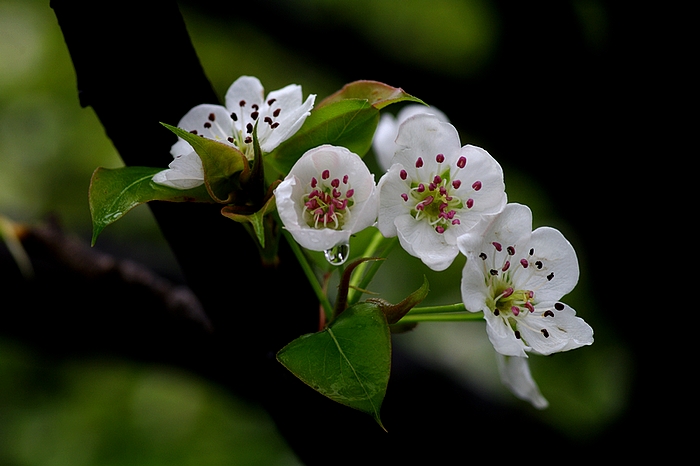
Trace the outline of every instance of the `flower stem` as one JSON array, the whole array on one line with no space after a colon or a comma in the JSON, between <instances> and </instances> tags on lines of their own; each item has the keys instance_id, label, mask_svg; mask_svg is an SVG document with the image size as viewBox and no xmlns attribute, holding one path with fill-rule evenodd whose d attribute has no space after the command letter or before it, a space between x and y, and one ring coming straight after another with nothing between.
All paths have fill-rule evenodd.
<instances>
[{"instance_id":1,"label":"flower stem","mask_svg":"<svg viewBox=\"0 0 700 466\"><path fill-rule=\"evenodd\" d=\"M474 313L468 312L467 313L464 312L460 313L450 313L442 314L438 313L434 314L412 314L410 313L403 317L398 323L400 324L409 323L432 322L448 322L471 321L479 321L483 319L483 312Z\"/></svg>"},{"instance_id":2,"label":"flower stem","mask_svg":"<svg viewBox=\"0 0 700 466\"><path fill-rule=\"evenodd\" d=\"M441 305L434 306L416 307L409 311L408 315L429 314L436 314L463 312L467 311L463 303L455 303L457 304Z\"/></svg>"},{"instance_id":3,"label":"flower stem","mask_svg":"<svg viewBox=\"0 0 700 466\"><path fill-rule=\"evenodd\" d=\"M354 272L350 282L350 289L348 301L349 304L355 304L360 298L364 291L367 287L383 263L380 261L376 261L370 264L366 262L359 265ZM398 238L386 238L377 230L374 236L363 253L363 257L377 257L386 258L393 248L398 242ZM369 267L369 271L365 274L366 267ZM379 255L376 254L380 251Z\"/></svg>"},{"instance_id":4,"label":"flower stem","mask_svg":"<svg viewBox=\"0 0 700 466\"><path fill-rule=\"evenodd\" d=\"M411 323L426 322L430 321L435 322L458 321L479 321L483 319L483 312L469 312L465 307L463 303L458 303L454 304L433 306L417 307L410 310L398 323Z\"/></svg>"},{"instance_id":5,"label":"flower stem","mask_svg":"<svg viewBox=\"0 0 700 466\"><path fill-rule=\"evenodd\" d=\"M327 323L333 319L333 307L328 298L312 267L302 249L291 236L289 232L283 229L283 234L295 255L316 295L324 311Z\"/></svg>"}]
</instances>

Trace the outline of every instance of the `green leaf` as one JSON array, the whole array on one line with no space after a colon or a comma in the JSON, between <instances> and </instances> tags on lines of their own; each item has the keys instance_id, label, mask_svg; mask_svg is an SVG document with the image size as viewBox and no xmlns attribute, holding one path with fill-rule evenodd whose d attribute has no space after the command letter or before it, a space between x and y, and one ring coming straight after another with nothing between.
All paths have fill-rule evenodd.
<instances>
[{"instance_id":1,"label":"green leaf","mask_svg":"<svg viewBox=\"0 0 700 466\"><path fill-rule=\"evenodd\" d=\"M191 145L202 161L205 178L205 185L214 199L223 202L235 188L232 184L232 178L235 174L249 170L248 161L244 154L232 146L210 139L195 135L185 130L166 124L161 124Z\"/></svg>"},{"instance_id":2,"label":"green leaf","mask_svg":"<svg viewBox=\"0 0 700 466\"><path fill-rule=\"evenodd\" d=\"M386 392L390 373L391 361L391 339L388 325L383 314L376 305L368 303L360 303L347 309L341 314L325 329L319 333L305 335L293 341L278 352L277 358L285 367L306 384L323 395L337 402L369 414L384 428L380 419L380 408Z\"/></svg>"},{"instance_id":3,"label":"green leaf","mask_svg":"<svg viewBox=\"0 0 700 466\"><path fill-rule=\"evenodd\" d=\"M381 109L391 104L404 101L408 101L425 104L422 100L408 94L400 88L396 88L377 81L365 80L361 80L347 84L341 89L328 97L318 104L317 108L326 106L336 102L348 99L356 99L367 100L370 105L377 109Z\"/></svg>"},{"instance_id":4,"label":"green leaf","mask_svg":"<svg viewBox=\"0 0 700 466\"><path fill-rule=\"evenodd\" d=\"M107 226L120 218L137 205L154 200L177 202L213 202L204 186L186 190L180 190L156 184L151 181L152 177L163 169L148 167L123 167L114 169L99 168L93 173L89 190L89 205L92 218L93 228L92 245L94 245L98 236Z\"/></svg>"},{"instance_id":5,"label":"green leaf","mask_svg":"<svg viewBox=\"0 0 700 466\"><path fill-rule=\"evenodd\" d=\"M369 150L375 130L379 120L379 111L366 100L362 99L350 99L334 102L320 108L315 108L297 133L265 157L265 161L276 171L283 174L288 173L293 165L307 150L326 144L346 147L351 151L362 156Z\"/></svg>"}]
</instances>

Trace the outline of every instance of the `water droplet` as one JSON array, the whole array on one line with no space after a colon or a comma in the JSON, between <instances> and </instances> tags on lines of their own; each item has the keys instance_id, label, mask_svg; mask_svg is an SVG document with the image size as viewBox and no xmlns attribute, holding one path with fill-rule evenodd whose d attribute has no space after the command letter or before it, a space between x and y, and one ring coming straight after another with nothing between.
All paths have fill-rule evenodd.
<instances>
[{"instance_id":1,"label":"water droplet","mask_svg":"<svg viewBox=\"0 0 700 466\"><path fill-rule=\"evenodd\" d=\"M343 264L347 259L349 255L349 243L342 243L324 251L324 254L327 261L332 265L338 266Z\"/></svg>"}]
</instances>

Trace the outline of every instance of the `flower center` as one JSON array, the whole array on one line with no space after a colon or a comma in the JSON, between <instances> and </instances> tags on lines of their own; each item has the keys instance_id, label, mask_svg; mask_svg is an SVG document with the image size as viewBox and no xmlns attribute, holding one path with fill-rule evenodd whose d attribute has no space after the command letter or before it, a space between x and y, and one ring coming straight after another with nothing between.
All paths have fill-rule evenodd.
<instances>
[{"instance_id":1,"label":"flower center","mask_svg":"<svg viewBox=\"0 0 700 466\"><path fill-rule=\"evenodd\" d=\"M350 216L350 209L354 203L353 199L354 191L348 184L348 174L338 178L331 178L330 170L324 170L321 175L320 180L314 177L309 184L311 191L303 197L304 207L304 217L309 226L317 229L324 228L341 229Z\"/></svg>"},{"instance_id":2,"label":"flower center","mask_svg":"<svg viewBox=\"0 0 700 466\"><path fill-rule=\"evenodd\" d=\"M487 286L490 291L491 300L487 303L494 315L502 318L512 329L517 339L521 339L521 335L518 329L518 325L530 325L523 320L528 316L536 312L535 293L538 287L531 289L518 288L517 283L536 283L536 281L525 280L522 275L544 272L541 283L543 284L554 279L554 272L547 271L543 262L535 257L534 249L529 250L527 256L519 260L515 259L516 250L514 246L503 247L499 242L492 242L494 250L489 253L483 251L479 256L483 261ZM554 312L550 309L545 310L539 309L542 317L554 317ZM549 338L549 332L545 329L539 330L545 338ZM563 309L563 305L557 303L553 308L559 311Z\"/></svg>"},{"instance_id":3,"label":"flower center","mask_svg":"<svg viewBox=\"0 0 700 466\"><path fill-rule=\"evenodd\" d=\"M463 209L471 209L474 205L474 200L467 195L471 192L462 193L460 197L455 195L455 191L461 188L462 182L458 178L452 179L452 172L450 166L442 167L446 157L442 154L436 154L436 160L439 168L433 173L421 173L424 163L421 157L416 160L415 165L421 179L411 180L409 192L400 194L403 200L413 206L410 214L417 220L424 220L434 227L436 232L442 234L451 226L460 224L459 214ZM456 161L457 173L466 166L467 160L463 155ZM477 180L472 186L472 192L481 190L483 184ZM405 169L400 171L401 180L405 180L409 177Z\"/></svg>"},{"instance_id":4,"label":"flower center","mask_svg":"<svg viewBox=\"0 0 700 466\"><path fill-rule=\"evenodd\" d=\"M255 128L255 123L262 119L262 124L268 125L270 129L276 129L279 125L278 118L282 110L277 103L275 99L269 99L263 104L262 108L257 104L250 105L251 112L249 114L247 104L245 100L239 101L239 112L232 112L230 116L233 122L233 135L227 141L233 144L250 160L254 159L253 139L252 134Z\"/></svg>"}]
</instances>

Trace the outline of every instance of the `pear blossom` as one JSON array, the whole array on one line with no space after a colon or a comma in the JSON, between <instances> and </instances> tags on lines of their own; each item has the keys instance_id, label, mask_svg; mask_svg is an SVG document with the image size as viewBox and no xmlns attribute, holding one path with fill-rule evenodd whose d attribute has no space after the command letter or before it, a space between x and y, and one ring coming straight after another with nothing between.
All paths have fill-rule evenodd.
<instances>
[{"instance_id":1,"label":"pear blossom","mask_svg":"<svg viewBox=\"0 0 700 466\"><path fill-rule=\"evenodd\" d=\"M410 254L421 259L431 269L438 271L446 269L458 254L457 238L481 224L483 216L498 214L507 203L502 168L489 153L478 147L470 145L462 146L456 129L435 115L417 114L405 120L400 126L396 140L399 149L392 158L392 165L379 181L380 205L377 226L385 237L398 236L401 246Z\"/></svg>"},{"instance_id":2,"label":"pear blossom","mask_svg":"<svg viewBox=\"0 0 700 466\"><path fill-rule=\"evenodd\" d=\"M407 119L418 114L432 114L438 117L439 121L448 122L450 121L443 112L434 107L429 107L419 104L410 104L403 107L395 116L389 113L383 113L379 122L373 138L372 145L376 158L378 164L384 173L391 165L391 161L396 151L401 148L395 143L399 126Z\"/></svg>"},{"instance_id":3,"label":"pear blossom","mask_svg":"<svg viewBox=\"0 0 700 466\"><path fill-rule=\"evenodd\" d=\"M573 290L579 279L579 269L575 249L557 229L543 226L532 231L532 213L528 207L520 204L508 204L500 214L493 219L485 231L468 233L458 239L459 250L468 258L463 270L461 286L462 301L467 309L474 312L483 311L487 326L488 337L498 353L507 356L525 358L528 352L545 355L569 350L593 343L593 330L570 306L560 301L563 296Z\"/></svg>"},{"instance_id":4,"label":"pear blossom","mask_svg":"<svg viewBox=\"0 0 700 466\"><path fill-rule=\"evenodd\" d=\"M231 145L243 153L248 160L253 160L254 154L252 134L257 125L257 136L262 152L268 153L299 130L313 107L316 95L310 95L302 102L301 86L293 84L265 95L263 86L257 78L249 76L241 76L230 86L225 96L225 106L209 104L200 104L190 110L178 123L178 127L207 138ZM174 159L169 168L158 173L153 178L153 182L179 189L189 189L203 184L204 176L201 159L186 141L179 139L170 149Z\"/></svg>"},{"instance_id":5,"label":"pear blossom","mask_svg":"<svg viewBox=\"0 0 700 466\"><path fill-rule=\"evenodd\" d=\"M347 244L351 235L373 225L376 220L378 206L377 191L373 175L359 156L343 147L323 145L306 152L294 165L286 177L275 190L275 195L278 212L284 226L301 246L314 251L326 251L337 246Z\"/></svg>"}]
</instances>

